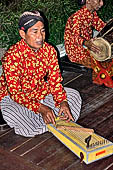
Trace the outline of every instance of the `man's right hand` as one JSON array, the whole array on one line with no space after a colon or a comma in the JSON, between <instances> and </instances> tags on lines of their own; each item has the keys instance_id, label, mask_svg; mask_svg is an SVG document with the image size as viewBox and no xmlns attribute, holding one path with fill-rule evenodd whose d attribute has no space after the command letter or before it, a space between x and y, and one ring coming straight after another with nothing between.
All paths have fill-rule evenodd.
<instances>
[{"instance_id":1,"label":"man's right hand","mask_svg":"<svg viewBox=\"0 0 113 170\"><path fill-rule=\"evenodd\" d=\"M84 45L90 50L98 54L100 54L101 50L98 46L96 46L93 42L94 39L90 39L92 40L86 41L85 40Z\"/></svg>"},{"instance_id":2,"label":"man's right hand","mask_svg":"<svg viewBox=\"0 0 113 170\"><path fill-rule=\"evenodd\" d=\"M51 123L55 125L55 118L56 118L53 110L49 107L43 104L41 104L38 110L39 114L40 112L42 116L45 123L47 124Z\"/></svg>"}]
</instances>

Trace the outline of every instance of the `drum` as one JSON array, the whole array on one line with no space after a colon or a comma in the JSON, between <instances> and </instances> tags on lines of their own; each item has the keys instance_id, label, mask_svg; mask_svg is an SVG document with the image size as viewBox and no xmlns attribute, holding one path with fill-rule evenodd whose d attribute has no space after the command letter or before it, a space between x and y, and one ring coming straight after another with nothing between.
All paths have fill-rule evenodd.
<instances>
[{"instance_id":1,"label":"drum","mask_svg":"<svg viewBox=\"0 0 113 170\"><path fill-rule=\"evenodd\" d=\"M106 25L98 34L96 37L96 39L94 39L93 43L101 49L101 52L99 54L95 53L92 51L90 51L91 55L98 61L105 61L113 58L113 19L111 19Z\"/></svg>"}]
</instances>

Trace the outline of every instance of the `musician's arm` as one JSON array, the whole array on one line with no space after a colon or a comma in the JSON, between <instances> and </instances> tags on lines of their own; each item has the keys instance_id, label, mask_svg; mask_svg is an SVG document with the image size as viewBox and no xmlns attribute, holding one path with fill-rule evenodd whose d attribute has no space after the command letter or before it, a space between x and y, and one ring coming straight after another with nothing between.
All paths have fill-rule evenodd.
<instances>
[{"instance_id":1,"label":"musician's arm","mask_svg":"<svg viewBox=\"0 0 113 170\"><path fill-rule=\"evenodd\" d=\"M106 24L104 21L102 21L101 17L100 19L96 12L94 12L94 14L93 23L92 23L95 30L99 31L99 33Z\"/></svg>"},{"instance_id":2,"label":"musician's arm","mask_svg":"<svg viewBox=\"0 0 113 170\"><path fill-rule=\"evenodd\" d=\"M94 16L92 25L95 30L99 31L103 30L101 29L107 24L103 22L98 16L96 12L94 12ZM95 46L93 43L93 39L92 39L88 41L83 42L85 43L83 44L90 50L91 50L96 53L99 53L100 51L99 47Z\"/></svg>"}]
</instances>

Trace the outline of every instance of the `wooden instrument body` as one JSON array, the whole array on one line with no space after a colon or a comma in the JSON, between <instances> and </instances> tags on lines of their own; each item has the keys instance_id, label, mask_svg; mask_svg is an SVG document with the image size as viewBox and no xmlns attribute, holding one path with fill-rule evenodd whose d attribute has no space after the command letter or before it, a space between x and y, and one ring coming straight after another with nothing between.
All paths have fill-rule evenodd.
<instances>
[{"instance_id":1,"label":"wooden instrument body","mask_svg":"<svg viewBox=\"0 0 113 170\"><path fill-rule=\"evenodd\" d=\"M76 155L77 155L80 159L82 154L83 158L83 161L87 164L91 163L98 160L111 155L113 154L113 143L106 139L94 133L91 135L91 139L88 147L85 141L86 137L87 139L89 135L90 137L90 133L88 132L83 132L68 130L59 130L54 126L51 124L50 124L46 126L48 126L48 130L53 133L54 136L56 137L68 148ZM63 121L59 119L57 119L56 124L57 125L73 126L79 128L77 127L81 127L81 126L75 123L71 122L68 123Z\"/></svg>"},{"instance_id":2,"label":"wooden instrument body","mask_svg":"<svg viewBox=\"0 0 113 170\"><path fill-rule=\"evenodd\" d=\"M96 38L98 38L94 40L94 44L98 46L102 50L100 54L99 55L94 53L94 52L91 51L91 55L98 61L105 61L113 58L113 19L111 19L105 26L97 35Z\"/></svg>"}]
</instances>

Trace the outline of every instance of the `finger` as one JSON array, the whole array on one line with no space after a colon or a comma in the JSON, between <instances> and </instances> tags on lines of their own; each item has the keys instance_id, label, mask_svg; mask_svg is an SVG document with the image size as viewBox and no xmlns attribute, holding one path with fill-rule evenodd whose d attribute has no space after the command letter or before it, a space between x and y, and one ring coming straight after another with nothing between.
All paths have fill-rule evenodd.
<instances>
[{"instance_id":1,"label":"finger","mask_svg":"<svg viewBox=\"0 0 113 170\"><path fill-rule=\"evenodd\" d=\"M73 122L74 120L74 119L72 115L73 114L70 114L70 118Z\"/></svg>"},{"instance_id":2,"label":"finger","mask_svg":"<svg viewBox=\"0 0 113 170\"><path fill-rule=\"evenodd\" d=\"M49 114L47 114L44 118L44 122L47 124L53 123L52 122L51 118Z\"/></svg>"},{"instance_id":3,"label":"finger","mask_svg":"<svg viewBox=\"0 0 113 170\"><path fill-rule=\"evenodd\" d=\"M65 121L67 122L74 121L74 119L73 118L69 118Z\"/></svg>"},{"instance_id":4,"label":"finger","mask_svg":"<svg viewBox=\"0 0 113 170\"><path fill-rule=\"evenodd\" d=\"M44 119L45 124L49 124L49 122L47 118Z\"/></svg>"},{"instance_id":5,"label":"finger","mask_svg":"<svg viewBox=\"0 0 113 170\"><path fill-rule=\"evenodd\" d=\"M51 113L47 115L47 116L49 123L51 123L55 125L56 124L55 119L56 117L53 111Z\"/></svg>"},{"instance_id":6,"label":"finger","mask_svg":"<svg viewBox=\"0 0 113 170\"><path fill-rule=\"evenodd\" d=\"M68 119L68 115L66 114L62 116L59 118L62 120L67 120Z\"/></svg>"},{"instance_id":7,"label":"finger","mask_svg":"<svg viewBox=\"0 0 113 170\"><path fill-rule=\"evenodd\" d=\"M54 125L56 124L55 119L56 117L53 111L52 110L51 121Z\"/></svg>"},{"instance_id":8,"label":"finger","mask_svg":"<svg viewBox=\"0 0 113 170\"><path fill-rule=\"evenodd\" d=\"M92 51L95 53L99 54L100 52L100 51L94 48L91 48L91 52Z\"/></svg>"},{"instance_id":9,"label":"finger","mask_svg":"<svg viewBox=\"0 0 113 170\"><path fill-rule=\"evenodd\" d=\"M95 37L91 39L94 41L97 40L97 37Z\"/></svg>"},{"instance_id":10,"label":"finger","mask_svg":"<svg viewBox=\"0 0 113 170\"><path fill-rule=\"evenodd\" d=\"M95 46L93 45L92 44L91 48L94 52L95 51L99 49Z\"/></svg>"},{"instance_id":11,"label":"finger","mask_svg":"<svg viewBox=\"0 0 113 170\"><path fill-rule=\"evenodd\" d=\"M69 111L68 113L68 120L71 121L71 120L74 121L74 119L71 113Z\"/></svg>"},{"instance_id":12,"label":"finger","mask_svg":"<svg viewBox=\"0 0 113 170\"><path fill-rule=\"evenodd\" d=\"M101 49L93 44L92 45L92 49L93 49L99 52L101 51Z\"/></svg>"},{"instance_id":13,"label":"finger","mask_svg":"<svg viewBox=\"0 0 113 170\"><path fill-rule=\"evenodd\" d=\"M63 111L63 109L61 107L58 114L58 116L61 116Z\"/></svg>"}]
</instances>

